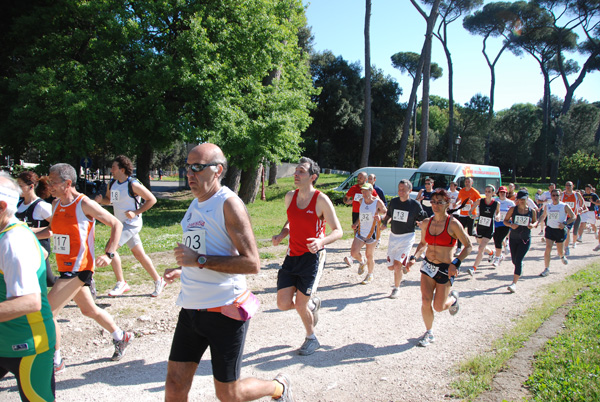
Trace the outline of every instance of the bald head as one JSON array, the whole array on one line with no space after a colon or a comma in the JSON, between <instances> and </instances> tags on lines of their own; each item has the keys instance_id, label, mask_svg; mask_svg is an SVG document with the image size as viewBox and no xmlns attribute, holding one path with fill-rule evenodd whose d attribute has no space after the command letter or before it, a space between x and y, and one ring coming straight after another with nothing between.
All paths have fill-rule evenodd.
<instances>
[{"instance_id":1,"label":"bald head","mask_svg":"<svg viewBox=\"0 0 600 402\"><path fill-rule=\"evenodd\" d=\"M196 163L219 163L222 167L222 171L219 177L219 182L225 175L228 167L227 160L224 155L223 151L217 145L210 143L205 143L198 145L191 150L188 155L188 160L191 157L199 162Z\"/></svg>"}]
</instances>

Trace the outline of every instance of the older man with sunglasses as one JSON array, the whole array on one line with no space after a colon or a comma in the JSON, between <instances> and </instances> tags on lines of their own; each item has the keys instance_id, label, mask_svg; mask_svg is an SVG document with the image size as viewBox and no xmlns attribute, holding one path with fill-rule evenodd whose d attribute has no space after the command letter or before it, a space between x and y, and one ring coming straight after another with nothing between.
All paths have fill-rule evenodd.
<instances>
[{"instance_id":1,"label":"older man with sunglasses","mask_svg":"<svg viewBox=\"0 0 600 402\"><path fill-rule=\"evenodd\" d=\"M174 250L178 268L166 270L164 276L168 284L181 277L181 290L176 304L181 307L168 362L165 390L165 401L180 401L187 400L194 376L204 352L210 347L214 384L217 398L222 401L247 401L269 396L278 401L293 401L289 379L283 373L270 381L248 378L240 379L243 350L249 322L248 317L235 317L226 313L235 309L234 303L247 293L245 274L257 274L260 269L259 255L248 213L241 199L227 187L220 186L227 169L227 161L221 149L214 144L204 143L193 148L188 155L186 168L189 185L195 198L182 219L183 239Z\"/></svg>"}]
</instances>

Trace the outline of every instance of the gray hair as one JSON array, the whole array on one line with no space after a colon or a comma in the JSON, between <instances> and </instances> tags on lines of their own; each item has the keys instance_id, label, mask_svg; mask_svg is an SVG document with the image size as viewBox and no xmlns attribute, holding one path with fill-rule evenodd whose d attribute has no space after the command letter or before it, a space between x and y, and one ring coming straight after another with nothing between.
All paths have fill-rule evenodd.
<instances>
[{"instance_id":1,"label":"gray hair","mask_svg":"<svg viewBox=\"0 0 600 402\"><path fill-rule=\"evenodd\" d=\"M314 186L317 181L320 174L320 169L317 163L311 159L307 157L301 157L299 161L299 164L307 163L309 165L308 172L311 176L315 174L318 176L315 179L312 183Z\"/></svg>"},{"instance_id":2,"label":"gray hair","mask_svg":"<svg viewBox=\"0 0 600 402\"><path fill-rule=\"evenodd\" d=\"M17 183L8 173L4 171L0 171L0 178L7 180L0 180L0 191L3 189L9 192L16 192L20 197L21 193L21 190ZM7 206L5 212L9 216L13 216L17 211L16 204L7 202Z\"/></svg>"},{"instance_id":3,"label":"gray hair","mask_svg":"<svg viewBox=\"0 0 600 402\"><path fill-rule=\"evenodd\" d=\"M400 180L400 181L398 185L403 184L408 187L409 187L409 190L412 190L412 183L407 179L404 179Z\"/></svg>"},{"instance_id":4,"label":"gray hair","mask_svg":"<svg viewBox=\"0 0 600 402\"><path fill-rule=\"evenodd\" d=\"M51 173L55 172L63 181L63 182L67 180L71 180L71 186L75 188L77 181L77 173L75 169L71 165L64 163L59 163L50 167L49 172Z\"/></svg>"}]
</instances>

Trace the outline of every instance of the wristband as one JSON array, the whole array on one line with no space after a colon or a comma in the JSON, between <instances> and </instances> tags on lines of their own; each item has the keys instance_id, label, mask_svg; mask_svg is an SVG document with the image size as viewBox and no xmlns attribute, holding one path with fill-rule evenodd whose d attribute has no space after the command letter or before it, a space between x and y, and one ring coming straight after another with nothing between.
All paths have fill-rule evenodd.
<instances>
[{"instance_id":1,"label":"wristband","mask_svg":"<svg viewBox=\"0 0 600 402\"><path fill-rule=\"evenodd\" d=\"M416 260L416 257L413 255L412 254L409 258L409 262L410 261Z\"/></svg>"},{"instance_id":2,"label":"wristband","mask_svg":"<svg viewBox=\"0 0 600 402\"><path fill-rule=\"evenodd\" d=\"M452 265L456 265L454 266L458 269L459 268L461 264L461 260L460 260L457 258L456 258L452 261Z\"/></svg>"}]
</instances>

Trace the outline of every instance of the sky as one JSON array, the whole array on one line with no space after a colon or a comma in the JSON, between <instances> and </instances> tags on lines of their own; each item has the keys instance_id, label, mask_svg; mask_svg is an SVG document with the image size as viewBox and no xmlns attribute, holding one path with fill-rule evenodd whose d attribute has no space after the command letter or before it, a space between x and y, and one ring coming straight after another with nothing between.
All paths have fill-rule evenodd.
<instances>
[{"instance_id":1,"label":"sky","mask_svg":"<svg viewBox=\"0 0 600 402\"><path fill-rule=\"evenodd\" d=\"M399 101L407 102L413 82L408 74L403 74L392 66L390 57L397 52L421 52L426 25L425 20L408 0L372 0L371 21L371 64L396 80L404 91ZM319 52L328 50L350 62L359 62L364 70L364 38L365 0L302 0L307 7L306 16L314 37L314 50ZM489 96L490 86L490 71L482 52L482 38L471 34L462 27L462 18L449 25L448 40L454 68L454 97L456 103L463 105L478 93ZM525 54L520 58L505 50L496 66L495 112L506 109L517 103L536 103L543 97L543 80L538 63L533 57ZM448 98L448 67L441 43L434 37L432 60L443 68L444 74L441 78L432 81L430 94ZM582 98L590 102L600 101L600 72L587 73L583 82L575 92L575 98ZM562 80L558 78L551 83L551 93L563 99L566 91ZM488 54L494 57L503 44L500 38L491 38L488 42ZM580 68L585 60L576 54L568 56L579 61ZM568 77L570 85L575 79L576 74ZM422 95L419 87L419 100Z\"/></svg>"}]
</instances>

